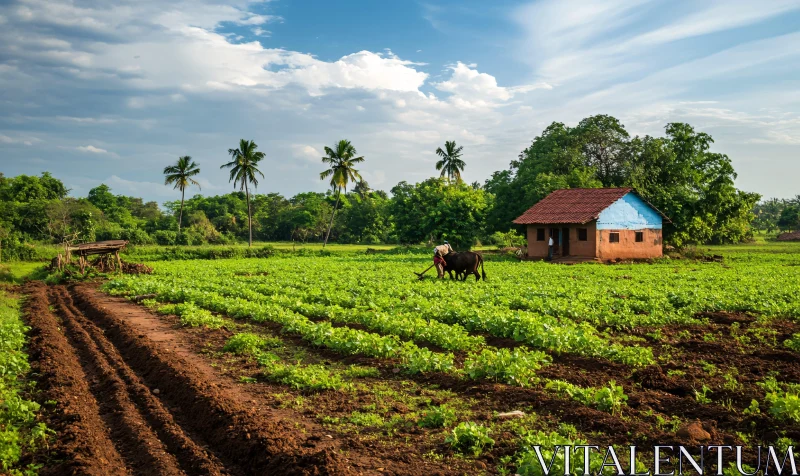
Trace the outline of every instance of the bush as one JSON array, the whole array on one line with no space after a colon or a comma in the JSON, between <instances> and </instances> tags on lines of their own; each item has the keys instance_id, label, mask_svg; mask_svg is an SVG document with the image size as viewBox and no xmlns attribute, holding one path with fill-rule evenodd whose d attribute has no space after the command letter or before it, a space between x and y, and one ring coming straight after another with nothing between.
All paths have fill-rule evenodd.
<instances>
[{"instance_id":1,"label":"bush","mask_svg":"<svg viewBox=\"0 0 800 476\"><path fill-rule=\"evenodd\" d=\"M143 230L137 229L124 229L121 233L121 239L129 241L133 245L145 245L154 244L155 242L153 238Z\"/></svg>"},{"instance_id":2,"label":"bush","mask_svg":"<svg viewBox=\"0 0 800 476\"><path fill-rule=\"evenodd\" d=\"M494 232L489 238L489 242L499 247L520 247L526 245L526 238L521 234L515 230L510 230L507 232Z\"/></svg>"},{"instance_id":3,"label":"bush","mask_svg":"<svg viewBox=\"0 0 800 476\"><path fill-rule=\"evenodd\" d=\"M172 246L177 244L177 232L169 230L159 230L154 233L153 237L158 245L167 246Z\"/></svg>"},{"instance_id":4,"label":"bush","mask_svg":"<svg viewBox=\"0 0 800 476\"><path fill-rule=\"evenodd\" d=\"M181 233L177 235L176 242L177 245L192 246L200 245L204 244L204 238L201 234L197 233L190 229L181 231Z\"/></svg>"}]
</instances>

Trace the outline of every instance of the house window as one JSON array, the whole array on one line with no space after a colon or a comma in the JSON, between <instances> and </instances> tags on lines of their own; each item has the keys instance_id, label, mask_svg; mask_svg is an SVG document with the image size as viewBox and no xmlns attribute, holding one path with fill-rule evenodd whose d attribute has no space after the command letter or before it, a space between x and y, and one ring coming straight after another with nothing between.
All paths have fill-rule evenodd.
<instances>
[{"instance_id":1,"label":"house window","mask_svg":"<svg viewBox=\"0 0 800 476\"><path fill-rule=\"evenodd\" d=\"M536 240L539 241L544 241L545 239L545 229L543 228L537 228L537 233Z\"/></svg>"},{"instance_id":2,"label":"house window","mask_svg":"<svg viewBox=\"0 0 800 476\"><path fill-rule=\"evenodd\" d=\"M609 235L609 242L614 243L618 243L619 241L619 233L617 232L611 232Z\"/></svg>"},{"instance_id":3,"label":"house window","mask_svg":"<svg viewBox=\"0 0 800 476\"><path fill-rule=\"evenodd\" d=\"M588 230L585 228L578 228L577 231L578 237L578 241L587 241L588 239Z\"/></svg>"},{"instance_id":4,"label":"house window","mask_svg":"<svg viewBox=\"0 0 800 476\"><path fill-rule=\"evenodd\" d=\"M644 241L643 232L635 232L635 241L638 242L642 242Z\"/></svg>"}]
</instances>

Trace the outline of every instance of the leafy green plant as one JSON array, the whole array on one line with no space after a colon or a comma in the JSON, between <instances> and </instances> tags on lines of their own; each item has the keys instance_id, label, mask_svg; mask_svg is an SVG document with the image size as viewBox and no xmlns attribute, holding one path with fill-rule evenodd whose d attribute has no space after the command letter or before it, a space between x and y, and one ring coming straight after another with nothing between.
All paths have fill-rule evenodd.
<instances>
[{"instance_id":1,"label":"leafy green plant","mask_svg":"<svg viewBox=\"0 0 800 476\"><path fill-rule=\"evenodd\" d=\"M423 412L418 422L419 426L427 428L438 428L447 427L453 424L456 420L456 414L454 409L444 404L439 406L433 406Z\"/></svg>"},{"instance_id":2,"label":"leafy green plant","mask_svg":"<svg viewBox=\"0 0 800 476\"><path fill-rule=\"evenodd\" d=\"M496 351L489 349L485 349L479 354L470 354L464 362L464 371L471 379L481 379L485 378L499 380L505 383L522 387L530 386L538 380L536 373L543 365L549 364L551 359L547 354L537 351L526 351L520 348L516 348L512 351L505 349L500 349Z\"/></svg>"},{"instance_id":3,"label":"leafy green plant","mask_svg":"<svg viewBox=\"0 0 800 476\"><path fill-rule=\"evenodd\" d=\"M458 452L466 454L468 453L478 457L485 448L494 446L494 440L489 436L490 430L482 425L472 422L462 422L454 428L449 436L445 439L445 443L450 444L452 448Z\"/></svg>"},{"instance_id":4,"label":"leafy green plant","mask_svg":"<svg viewBox=\"0 0 800 476\"><path fill-rule=\"evenodd\" d=\"M239 355L247 355L254 356L264 349L280 347L284 344L279 338L271 337L265 337L257 334L249 333L239 333L229 338L223 348L223 351L233 353Z\"/></svg>"},{"instance_id":5,"label":"leafy green plant","mask_svg":"<svg viewBox=\"0 0 800 476\"><path fill-rule=\"evenodd\" d=\"M704 360L703 360L698 361L698 362L705 373L706 372L709 376L713 376L717 374L718 370L717 366Z\"/></svg>"},{"instance_id":6,"label":"leafy green plant","mask_svg":"<svg viewBox=\"0 0 800 476\"><path fill-rule=\"evenodd\" d=\"M546 384L545 388L554 391L559 394L566 396L586 405L614 414L619 414L624 406L627 404L627 395L625 395L623 387L616 385L615 381L610 381L607 387L598 388L591 387L583 388L565 381L557 380L551 380Z\"/></svg>"},{"instance_id":7,"label":"leafy green plant","mask_svg":"<svg viewBox=\"0 0 800 476\"><path fill-rule=\"evenodd\" d=\"M519 441L519 449L513 458L516 468L516 474L523 476L546 476L539 461L535 449L538 445L542 458L547 464L551 464L549 474L575 474L574 469L584 467L583 452L576 452L570 459L570 468L565 470L565 455L564 446L570 446L587 445L586 441L575 436L566 435L561 432L547 432L538 430L536 431L529 431L521 435ZM590 469L593 474L599 474L601 463L596 457L594 460L590 459Z\"/></svg>"},{"instance_id":8,"label":"leafy green plant","mask_svg":"<svg viewBox=\"0 0 800 476\"><path fill-rule=\"evenodd\" d=\"M351 365L341 373L343 376L351 379L362 378L376 378L380 377L380 372L377 368L373 367L368 367L355 365Z\"/></svg>"},{"instance_id":9,"label":"leafy green plant","mask_svg":"<svg viewBox=\"0 0 800 476\"><path fill-rule=\"evenodd\" d=\"M800 334L793 334L792 337L784 341L783 345L787 348L796 352L800 352Z\"/></svg>"},{"instance_id":10,"label":"leafy green plant","mask_svg":"<svg viewBox=\"0 0 800 476\"><path fill-rule=\"evenodd\" d=\"M769 412L775 417L782 420L789 420L800 424L800 396L794 393L783 393L767 394L766 401L770 404Z\"/></svg>"},{"instance_id":11,"label":"leafy green plant","mask_svg":"<svg viewBox=\"0 0 800 476\"><path fill-rule=\"evenodd\" d=\"M694 389L695 399L698 403L704 404L708 404L712 402L711 398L708 397L708 393L711 389L707 386L703 384L700 390Z\"/></svg>"},{"instance_id":12,"label":"leafy green plant","mask_svg":"<svg viewBox=\"0 0 800 476\"><path fill-rule=\"evenodd\" d=\"M334 372L322 365L295 365L282 363L279 357L271 353L265 352L257 355L257 361L263 368L263 375L268 380L288 385L299 390L337 390L346 388L348 384L343 381L340 373Z\"/></svg>"},{"instance_id":13,"label":"leafy green plant","mask_svg":"<svg viewBox=\"0 0 800 476\"><path fill-rule=\"evenodd\" d=\"M760 414L760 408L759 404L757 400L753 399L748 407L744 410L743 411L743 415L747 416Z\"/></svg>"},{"instance_id":14,"label":"leafy green plant","mask_svg":"<svg viewBox=\"0 0 800 476\"><path fill-rule=\"evenodd\" d=\"M729 391L736 391L740 389L741 385L738 380L738 369L732 367L725 373L722 376L724 380L723 388Z\"/></svg>"},{"instance_id":15,"label":"leafy green plant","mask_svg":"<svg viewBox=\"0 0 800 476\"><path fill-rule=\"evenodd\" d=\"M384 419L381 415L374 413L363 413L358 411L354 411L347 420L353 424L358 426L371 427L378 427L384 425Z\"/></svg>"},{"instance_id":16,"label":"leafy green plant","mask_svg":"<svg viewBox=\"0 0 800 476\"><path fill-rule=\"evenodd\" d=\"M623 387L617 386L615 381L611 380L607 386L596 390L593 396L594 405L599 409L614 414L620 414L622 406L626 405L628 397L625 395Z\"/></svg>"},{"instance_id":17,"label":"leafy green plant","mask_svg":"<svg viewBox=\"0 0 800 476\"><path fill-rule=\"evenodd\" d=\"M18 300L6 295L4 288L0 286L0 473L21 474L35 474L35 467L20 467L20 460L24 452L34 451L38 448L47 446L49 440L55 433L43 423L36 421L40 408L39 403L25 398L31 389L25 384L25 375L29 372L30 368L25 352L26 336L29 328L25 326L20 315Z\"/></svg>"}]
</instances>

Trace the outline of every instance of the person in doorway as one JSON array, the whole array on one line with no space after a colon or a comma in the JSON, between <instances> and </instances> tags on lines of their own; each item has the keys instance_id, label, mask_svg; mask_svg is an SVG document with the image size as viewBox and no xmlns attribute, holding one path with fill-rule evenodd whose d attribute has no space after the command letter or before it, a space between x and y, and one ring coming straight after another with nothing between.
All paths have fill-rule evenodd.
<instances>
[{"instance_id":1,"label":"person in doorway","mask_svg":"<svg viewBox=\"0 0 800 476\"><path fill-rule=\"evenodd\" d=\"M444 256L454 251L447 241L444 241L444 243L434 248L433 260L437 270L438 276L440 279L444 277L444 270L445 264Z\"/></svg>"},{"instance_id":2,"label":"person in doorway","mask_svg":"<svg viewBox=\"0 0 800 476\"><path fill-rule=\"evenodd\" d=\"M553 252L554 242L552 235L549 237L548 246L548 260L552 260L553 256Z\"/></svg>"}]
</instances>

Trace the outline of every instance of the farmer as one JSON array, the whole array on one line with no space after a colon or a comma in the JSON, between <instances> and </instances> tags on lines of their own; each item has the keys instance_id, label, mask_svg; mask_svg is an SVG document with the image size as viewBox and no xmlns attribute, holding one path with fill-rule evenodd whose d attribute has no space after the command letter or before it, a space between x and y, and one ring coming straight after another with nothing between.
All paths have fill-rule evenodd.
<instances>
[{"instance_id":1,"label":"farmer","mask_svg":"<svg viewBox=\"0 0 800 476\"><path fill-rule=\"evenodd\" d=\"M548 260L552 260L553 256L553 251L554 241L552 235L549 237L548 248Z\"/></svg>"},{"instance_id":2,"label":"farmer","mask_svg":"<svg viewBox=\"0 0 800 476\"><path fill-rule=\"evenodd\" d=\"M444 241L444 243L434 248L433 260L437 270L438 276L440 279L444 277L444 271L445 261L443 257L450 253L454 251L447 241Z\"/></svg>"}]
</instances>

